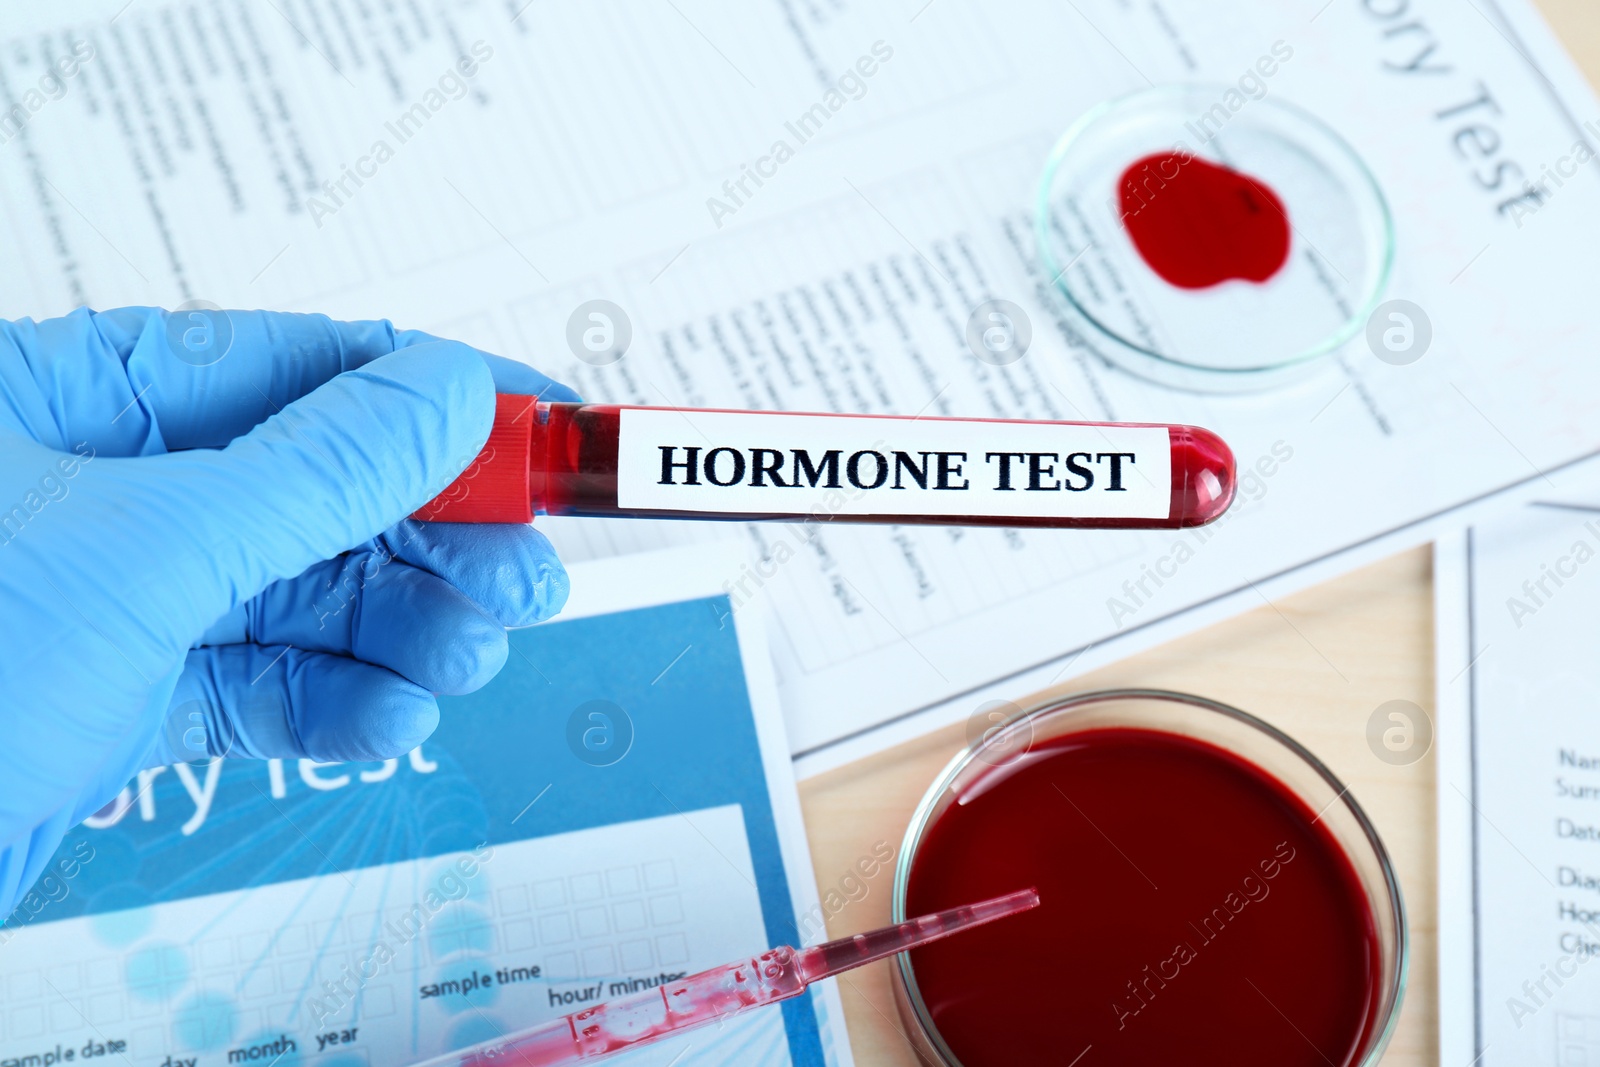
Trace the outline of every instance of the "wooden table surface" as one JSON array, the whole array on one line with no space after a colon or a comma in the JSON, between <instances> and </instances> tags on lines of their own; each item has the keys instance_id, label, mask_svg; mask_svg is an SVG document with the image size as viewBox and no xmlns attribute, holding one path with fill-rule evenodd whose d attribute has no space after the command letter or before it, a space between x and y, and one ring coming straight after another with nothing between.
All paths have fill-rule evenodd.
<instances>
[{"instance_id":1,"label":"wooden table surface","mask_svg":"<svg viewBox=\"0 0 1600 1067\"><path fill-rule=\"evenodd\" d=\"M1393 766L1376 759L1365 741L1366 720L1380 703L1405 699L1434 714L1431 552L1425 548L1405 553L1070 682L1050 693L1126 687L1162 688L1194 693L1242 708L1285 730L1310 748L1349 786L1378 828L1397 868L1409 914L1412 957L1409 985L1397 1031L1384 1062L1397 1067L1437 1063L1435 776L1432 754L1409 766ZM800 784L819 888L830 891L882 842L897 850L911 814L933 777L964 744L965 725L957 725ZM840 988L857 1063L869 1067L918 1064L903 1035L889 984L889 964L878 964L843 978ZM1538 0L1538 5L1593 84L1600 85L1600 5L1593 0ZM828 924L832 937L853 933L888 922L893 873L886 869L869 882L866 895L844 907Z\"/></svg>"}]
</instances>

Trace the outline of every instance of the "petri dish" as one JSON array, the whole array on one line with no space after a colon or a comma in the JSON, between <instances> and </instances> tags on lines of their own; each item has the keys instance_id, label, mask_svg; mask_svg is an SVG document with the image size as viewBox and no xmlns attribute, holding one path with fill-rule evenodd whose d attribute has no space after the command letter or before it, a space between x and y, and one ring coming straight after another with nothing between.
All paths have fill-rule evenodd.
<instances>
[{"instance_id":1,"label":"petri dish","mask_svg":"<svg viewBox=\"0 0 1600 1067\"><path fill-rule=\"evenodd\" d=\"M935 780L911 819L897 863L892 910L896 922L951 897L977 899L1032 886L1040 893L1039 909L897 957L893 985L907 1034L925 1061L952 1067L1071 1061L1091 1044L1098 1062L1371 1066L1378 1062L1394 1031L1405 989L1409 950L1403 897L1384 844L1350 792L1316 757L1282 732L1243 711L1200 697L1158 690L1115 690L1069 696L1022 709L958 754Z\"/></svg>"},{"instance_id":2,"label":"petri dish","mask_svg":"<svg viewBox=\"0 0 1600 1067\"><path fill-rule=\"evenodd\" d=\"M1387 286L1394 254L1394 230L1389 208L1378 183L1354 149L1320 119L1271 95L1254 100L1230 85L1185 84L1152 88L1100 104L1075 122L1052 150L1038 187L1035 208L1036 243L1044 271L1068 318L1109 362L1147 380L1199 392L1244 392L1269 388L1313 374L1343 345L1361 332Z\"/></svg>"}]
</instances>

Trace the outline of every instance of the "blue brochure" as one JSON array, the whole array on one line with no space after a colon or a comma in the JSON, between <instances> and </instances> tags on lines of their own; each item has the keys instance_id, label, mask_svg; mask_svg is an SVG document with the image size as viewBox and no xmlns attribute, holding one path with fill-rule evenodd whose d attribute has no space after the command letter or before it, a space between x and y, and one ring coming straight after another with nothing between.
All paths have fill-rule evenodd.
<instances>
[{"instance_id":1,"label":"blue brochure","mask_svg":"<svg viewBox=\"0 0 1600 1067\"><path fill-rule=\"evenodd\" d=\"M48 873L0 932L0 1067L45 1067L85 1059L154 1067L244 1063L401 1065L505 1034L770 947L818 940L820 915L765 648L732 608L702 550L613 560L574 567L574 605L563 620L513 633L507 668L479 694L441 700L442 724L433 738L403 758L370 764L219 760L143 773L115 804L67 838ZM791 1002L617 1058L633 1064L850 1064L832 983Z\"/></svg>"}]
</instances>

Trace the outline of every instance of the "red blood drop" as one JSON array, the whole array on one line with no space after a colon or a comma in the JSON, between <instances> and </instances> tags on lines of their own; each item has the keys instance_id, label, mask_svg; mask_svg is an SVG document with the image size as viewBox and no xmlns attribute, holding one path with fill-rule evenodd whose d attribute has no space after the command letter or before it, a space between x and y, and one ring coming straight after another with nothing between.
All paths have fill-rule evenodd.
<instances>
[{"instance_id":1,"label":"red blood drop","mask_svg":"<svg viewBox=\"0 0 1600 1067\"><path fill-rule=\"evenodd\" d=\"M939 1031L965 1067L1070 1062L1088 1045L1095 1063L1318 1067L1343 1065L1376 1025L1381 988L1376 927L1356 871L1323 822L1281 783L1250 763L1207 743L1162 732L1120 728L1088 731L1035 744L1027 757L983 773L931 826L915 855L908 883L907 912L916 916L1030 886L1039 888L1040 908L916 950L910 955L920 991Z\"/></svg>"},{"instance_id":2,"label":"red blood drop","mask_svg":"<svg viewBox=\"0 0 1600 1067\"><path fill-rule=\"evenodd\" d=\"M1282 200L1261 181L1238 171L1187 154L1165 153L1143 157L1125 170L1119 182L1119 207L1132 241L1147 265L1171 285L1187 289L1206 288L1234 278L1260 283L1272 278L1288 260L1291 230Z\"/></svg>"}]
</instances>

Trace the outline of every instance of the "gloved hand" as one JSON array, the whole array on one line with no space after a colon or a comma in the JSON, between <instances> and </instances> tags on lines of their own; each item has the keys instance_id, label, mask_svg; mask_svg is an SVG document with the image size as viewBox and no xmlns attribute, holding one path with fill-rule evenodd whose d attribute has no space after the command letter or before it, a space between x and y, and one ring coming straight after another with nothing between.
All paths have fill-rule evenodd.
<instances>
[{"instance_id":1,"label":"gloved hand","mask_svg":"<svg viewBox=\"0 0 1600 1067\"><path fill-rule=\"evenodd\" d=\"M32 884L67 830L111 800L139 769L212 756L367 761L401 756L426 738L437 724L436 693L467 693L487 683L508 656L505 627L531 624L558 611L566 599L567 577L545 538L530 527L433 526L405 518L463 471L488 439L497 390L575 400L574 394L525 366L383 322L341 323L323 317L254 312L166 312L132 308L0 324L0 919Z\"/></svg>"}]
</instances>

